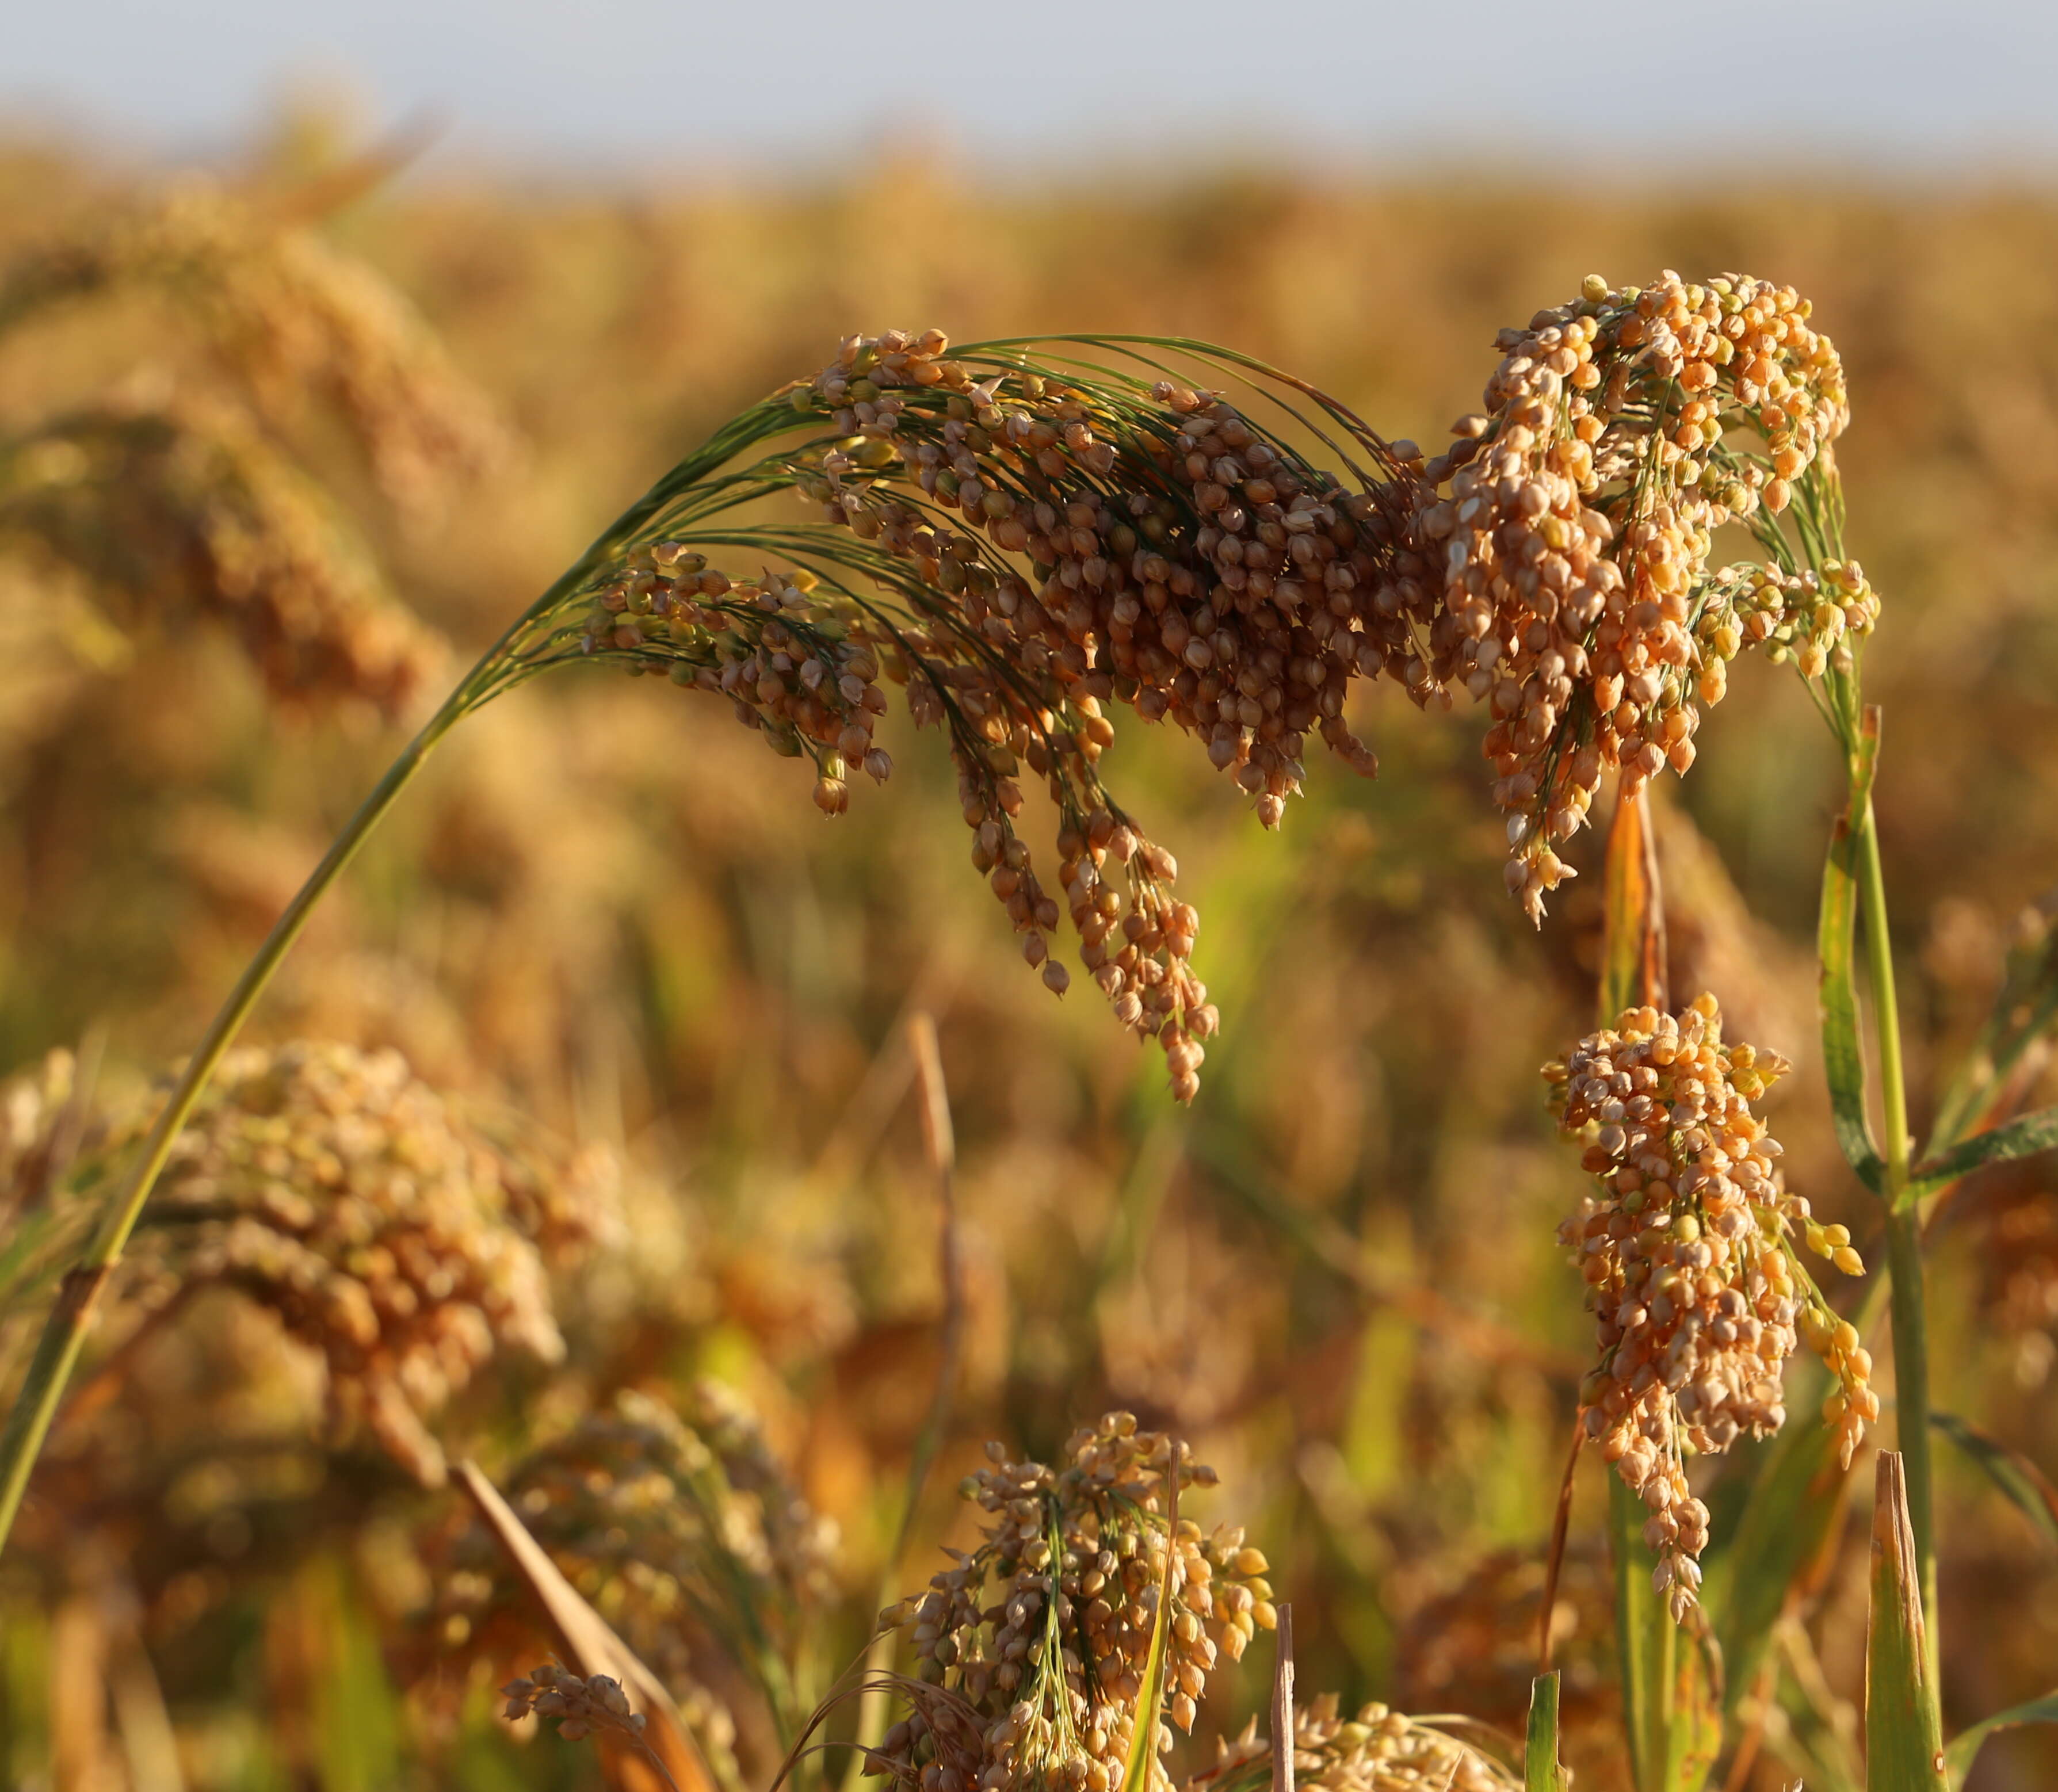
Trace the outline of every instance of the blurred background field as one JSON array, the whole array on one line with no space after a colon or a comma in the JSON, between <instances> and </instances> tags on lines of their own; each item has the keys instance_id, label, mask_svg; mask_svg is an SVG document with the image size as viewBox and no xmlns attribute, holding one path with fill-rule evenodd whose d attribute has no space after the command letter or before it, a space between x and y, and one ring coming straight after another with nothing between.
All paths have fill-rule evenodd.
<instances>
[{"instance_id":1,"label":"blurred background field","mask_svg":"<svg viewBox=\"0 0 2058 1792\"><path fill-rule=\"evenodd\" d=\"M1589 1025L1598 900L1590 875L1533 933L1502 892L1480 719L1380 699L1356 725L1379 749L1376 782L1323 755L1307 798L1262 836L1246 801L1173 744L1121 729L1109 761L1206 919L1197 960L1224 1031L1190 1111L1085 992L1051 999L965 865L952 775L938 741L886 724L896 777L828 823L721 705L653 681L567 675L499 704L447 745L287 967L250 1037L395 1048L578 1222L536 1235L564 1349L558 1361L511 1337L432 1413L450 1458L472 1455L502 1481L623 1389L658 1397L718 1432L739 1401L814 1523L752 1495L764 1580L753 1608L800 1613L762 1646L792 1684L755 1675L705 1614L663 1621L663 1599L602 1571L588 1587L678 1690L730 1715L744 1784L777 1768L781 1699L803 1707L863 1644L882 1578L918 1586L969 1520L954 1490L987 1437L1047 1454L1079 1423L1125 1407L1192 1440L1222 1474L1202 1515L1246 1524L1295 1607L1301 1685L1516 1726L1528 1695L1544 1547L1587 1344L1576 1280L1553 1240L1577 1162L1553 1140L1536 1070ZM848 331L939 325L958 339L1083 328L1177 333L1234 344L1429 446L1478 400L1495 331L1576 291L1581 278L1741 268L1810 295L1845 356L1849 534L1884 602L1869 693L1885 705L1880 802L1919 1107L1928 1067L1977 1025L2024 913L2058 888L2058 194L2034 183L1891 187L1770 167L1727 190L1547 198L1468 174L1448 181L1267 169L1122 182L972 179L952 157L909 149L781 187L524 190L513 182L337 180L343 152L314 117L242 155L230 183L286 205L316 194L323 236L387 276L441 336L491 447L463 476L383 491L364 454L321 405L272 394L258 408L267 438L310 471L379 575L463 665L651 477L745 402L812 371ZM541 1635L484 1577L460 1500L422 1487L376 1427L329 1425L318 1364L228 1282L162 1317L122 1308L105 1328L0 1595L0 1782L59 1790L318 1787L324 1792L591 1784L592 1763L550 1738L510 1739L482 1690L534 1658ZM101 1112L145 1101L149 1079L189 1046L273 916L398 744L395 720L351 700L281 703L222 627L180 613L113 612L75 574L28 549L0 556L0 1070L14 1071L0 1146L34 1132L46 1053L65 1049ZM1826 1124L1809 936L1840 766L1798 680L1769 666L1710 715L1698 765L1659 793L1677 987L1714 988L1742 1037L1778 1047L1802 1072L1774 1109L1792 1178L1871 1254L1865 1208ZM1939 1405L2058 1471L2058 1209L2047 1158L1972 1184L1940 1225L1933 1277ZM1946 1718L1960 1720L2045 1691L2058 1655L2053 1539L1951 1457L1942 1458ZM197 400L237 379L174 308L133 294L26 319L0 334L0 434L86 403ZM909 1014L935 1015L956 1120L967 1311L956 1399L936 1472L897 1576L884 1559L937 1366L936 1201L909 1094ZM1583 1470L1555 1621L1583 1786L1615 1785L1597 1468ZM105 216L137 177L77 145L0 151L0 264ZM1795 1612L1790 1716L1810 1733L1849 1733L1862 1643L1861 1523L1830 1598ZM2042 1785L2048 1743L1996 1744L1977 1784ZM1262 1671L1222 1675L1224 1726L1261 1707Z\"/></svg>"}]
</instances>

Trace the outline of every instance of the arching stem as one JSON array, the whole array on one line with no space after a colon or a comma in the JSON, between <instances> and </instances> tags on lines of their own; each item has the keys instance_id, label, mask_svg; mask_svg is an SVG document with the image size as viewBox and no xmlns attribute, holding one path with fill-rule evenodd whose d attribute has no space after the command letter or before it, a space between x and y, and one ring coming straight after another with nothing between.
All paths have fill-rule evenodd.
<instances>
[{"instance_id":1,"label":"arching stem","mask_svg":"<svg viewBox=\"0 0 2058 1792\"><path fill-rule=\"evenodd\" d=\"M319 903L422 766L430 752L462 716L472 681L467 679L406 747L332 844L272 929L191 1055L133 1165L116 1192L87 1250L66 1274L0 1440L0 1549L4 1549L34 1468L78 1360L99 1301L182 1129L213 1075Z\"/></svg>"}]
</instances>

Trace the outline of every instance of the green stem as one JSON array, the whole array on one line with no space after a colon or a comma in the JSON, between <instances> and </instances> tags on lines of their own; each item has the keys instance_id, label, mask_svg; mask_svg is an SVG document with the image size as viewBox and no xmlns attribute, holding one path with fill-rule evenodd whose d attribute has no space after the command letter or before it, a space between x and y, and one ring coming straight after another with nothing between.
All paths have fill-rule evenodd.
<instances>
[{"instance_id":1,"label":"green stem","mask_svg":"<svg viewBox=\"0 0 2058 1792\"><path fill-rule=\"evenodd\" d=\"M1902 1456L1931 1663L1926 1683L1933 1699L1937 1685L1938 1623L1929 1424L1929 1359L1919 1206L1912 1198L1909 1173L1911 1149L1893 968L1876 817L1868 797L1855 844L1873 1015L1879 1055L1884 1178L1881 1194L1885 1210L1895 1376L1897 1444Z\"/></svg>"},{"instance_id":2,"label":"green stem","mask_svg":"<svg viewBox=\"0 0 2058 1792\"><path fill-rule=\"evenodd\" d=\"M169 1155L174 1141L213 1074L318 904L446 733L464 716L524 675L512 652L530 625L550 614L592 575L669 514L684 513L697 491L723 492L717 470L747 448L795 425L791 407L775 398L750 407L669 471L620 517L515 621L474 667L399 756L344 829L272 930L189 1061L138 1161L113 1200L87 1253L66 1274L0 1439L0 1550L3 1552L31 1475L90 1328L95 1307Z\"/></svg>"},{"instance_id":3,"label":"green stem","mask_svg":"<svg viewBox=\"0 0 2058 1792\"><path fill-rule=\"evenodd\" d=\"M34 1467L87 1336L98 1301L169 1155L175 1139L195 1107L207 1083L323 896L460 714L471 683L468 679L409 744L343 830L271 931L193 1052L129 1175L113 1198L87 1251L66 1275L0 1440L0 1548L3 1550Z\"/></svg>"}]
</instances>

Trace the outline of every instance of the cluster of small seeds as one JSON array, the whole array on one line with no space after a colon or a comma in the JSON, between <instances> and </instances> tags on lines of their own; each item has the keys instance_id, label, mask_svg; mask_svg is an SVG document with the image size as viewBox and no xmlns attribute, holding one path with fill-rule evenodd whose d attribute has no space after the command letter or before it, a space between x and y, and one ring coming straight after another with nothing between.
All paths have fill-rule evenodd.
<instances>
[{"instance_id":1,"label":"cluster of small seeds","mask_svg":"<svg viewBox=\"0 0 2058 1792\"><path fill-rule=\"evenodd\" d=\"M1165 1715L1190 1732L1208 1675L1222 1655L1239 1660L1255 1629L1275 1623L1265 1558L1234 1528L1206 1536L1186 1519L1169 1529L1163 1501L1171 1474L1183 1485L1212 1485L1212 1472L1192 1463L1186 1447L1162 1433L1138 1432L1131 1415L1114 1413L1069 1440L1063 1469L1007 1460L999 1445L987 1446L991 1465L967 1480L962 1492L992 1516L983 1543L881 1618L910 1635L920 1681L947 1691L971 1724L940 1725L924 1700L890 1733L868 1765L930 1792L1007 1792L1025 1786L1103 1792L1120 1778L1134 1738L1162 1587L1170 1587ZM1154 1785L1166 1782L1156 1755L1170 1746L1170 1730L1161 1725L1151 1757Z\"/></svg>"},{"instance_id":2,"label":"cluster of small seeds","mask_svg":"<svg viewBox=\"0 0 2058 1792\"><path fill-rule=\"evenodd\" d=\"M1692 762L1700 701L1718 698L1722 680L1704 675L1713 635L1697 632L1713 530L1734 519L1766 531L1849 419L1842 372L1833 345L1810 324L1810 306L1790 288L1734 275L1690 286L1668 269L1650 288L1616 289L1590 276L1579 299L1500 335L1504 358L1485 391L1485 414L1460 419L1452 445L1424 469L1433 498L1417 518L1416 546L1438 562L1442 606L1432 633L1434 676L1489 701L1494 719L1484 746L1496 769L1496 800L1510 817L1510 888L1536 915L1547 891L1571 873L1555 850L1583 824L1603 770L1619 768L1631 790L1669 765L1683 773ZM1836 566L1814 590L1783 590L1772 628L1737 627L1738 646L1786 633L1802 669L1819 670L1845 632L1869 629L1873 611L1856 569Z\"/></svg>"},{"instance_id":3,"label":"cluster of small seeds","mask_svg":"<svg viewBox=\"0 0 2058 1792\"><path fill-rule=\"evenodd\" d=\"M1502 336L1503 363L1452 447L1425 464L1412 443L1385 443L1329 400L1282 378L1361 454L1349 486L1216 393L1164 379L1043 365L1031 344L952 353L941 332L847 337L831 365L741 420L738 441L816 431L732 476L753 497L787 487L818 507L821 523L751 537L805 570L741 578L709 566L693 528L731 502L687 482L671 528L593 580L525 663L550 663L552 642L728 696L777 750L815 761L818 805L842 813L852 764L883 779L891 762L872 742L881 677L904 685L911 718L948 729L975 862L1022 936L1023 956L1059 995L1070 985L1048 938L1068 911L1091 972L1125 1023L1164 1046L1174 1093L1190 1099L1216 1015L1187 964L1197 918L1171 892L1175 864L1105 793L1098 771L1116 704L1193 733L1274 826L1301 784L1311 733L1368 776L1377 762L1345 720L1351 681L1385 674L1425 705L1461 685L1492 708L1485 744L1513 848L1508 881L1534 916L1569 869L1556 851L1583 823L1605 770L1619 768L1628 785L1691 763L1700 704L1719 697L1733 653L1761 642L1813 676L1870 626L1877 606L1855 564L1707 572L1711 532L1732 519L1751 523L1790 562L1775 523L1798 481L1827 487L1827 447L1846 420L1841 366L1793 290L1734 276L1690 288L1670 272L1644 290L1589 280L1580 299ZM1055 889L1018 832L1023 771L1045 781L1062 817Z\"/></svg>"},{"instance_id":4,"label":"cluster of small seeds","mask_svg":"<svg viewBox=\"0 0 2058 1792\"><path fill-rule=\"evenodd\" d=\"M628 1390L514 1467L507 1482L511 1502L566 1577L683 1700L693 1699L695 1638L737 1654L748 1672L749 1638L769 1638L776 1648L797 1649L799 1614L824 1591L836 1543L834 1524L812 1512L767 1446L755 1417L718 1385L705 1381L693 1389L684 1417L654 1397ZM484 1528L475 1526L458 1544L448 1607L476 1622L489 1607L518 1604L524 1595Z\"/></svg>"},{"instance_id":5,"label":"cluster of small seeds","mask_svg":"<svg viewBox=\"0 0 2058 1792\"><path fill-rule=\"evenodd\" d=\"M785 757L809 757L818 770L814 801L828 815L847 810L849 769L859 766L877 784L892 775L891 756L872 743L876 718L887 709L876 655L828 612L816 574L805 570L732 580L701 554L671 540L635 552L591 595L580 638L581 650L627 658L634 670L665 673L673 682L730 697L741 722L764 732L769 746Z\"/></svg>"},{"instance_id":6,"label":"cluster of small seeds","mask_svg":"<svg viewBox=\"0 0 2058 1792\"><path fill-rule=\"evenodd\" d=\"M507 1220L508 1174L503 1160L391 1051L367 1054L341 1045L302 1043L231 1052L178 1138L131 1258L126 1296L148 1313L209 1285L228 1285L272 1310L291 1333L322 1353L338 1417L362 1420L391 1455L427 1484L441 1482L444 1456L424 1421L499 1350L513 1346L550 1361L563 1353L541 1254ZM111 1148L134 1143L155 1115L153 1103L113 1128Z\"/></svg>"},{"instance_id":7,"label":"cluster of small seeds","mask_svg":"<svg viewBox=\"0 0 2058 1792\"><path fill-rule=\"evenodd\" d=\"M1680 1623L1694 1609L1709 1514L1686 1482L1684 1455L1723 1452L1741 1432L1763 1436L1784 1423L1782 1386L1785 1361L1804 1337L1838 1377L1830 1409L1845 1464L1879 1404L1867 1384L1871 1365L1853 1329L1830 1309L1794 1252L1794 1234L1846 1274L1864 1273L1845 1228L1818 1225L1802 1198L1786 1192L1776 1168L1781 1150L1750 1106L1787 1067L1776 1055L1722 1043L1718 1007L1705 994L1679 1017L1634 1008L1544 1071L1560 1125L1585 1146L1582 1165L1599 1184L1559 1231L1587 1284L1602 1359L1580 1390L1586 1430L1651 1512L1645 1537L1659 1560L1655 1581Z\"/></svg>"},{"instance_id":8,"label":"cluster of small seeds","mask_svg":"<svg viewBox=\"0 0 2058 1792\"><path fill-rule=\"evenodd\" d=\"M1349 680L1383 668L1428 691L1418 632L1429 598L1418 581L1411 614L1387 574L1408 500L1391 457L1370 491L1349 493L1211 395L1172 384L1070 380L1010 364L979 379L936 332L921 336L847 340L835 364L788 395L793 416L833 433L754 469L768 488L786 483L818 505L841 539L799 530L779 538L789 558L814 554L820 567L733 579L685 538L662 538L627 555L583 593L576 617L546 618L543 644L523 649L531 666L569 649L727 695L778 751L813 758L819 806L841 813L852 764L883 780L891 761L871 742L882 676L904 686L912 720L948 728L975 861L1021 936L1023 957L1056 994L1070 987L1049 939L1067 913L1082 936L1083 963L1125 1025L1162 1044L1175 1095L1190 1100L1217 1016L1189 963L1198 917L1173 894L1176 862L1106 794L1097 771L1116 702L1196 732L1273 825L1299 785L1311 731L1369 774L1375 761L1342 720ZM1017 831L1023 768L1046 782L1061 816L1054 888ZM884 598L851 588L854 570Z\"/></svg>"},{"instance_id":9,"label":"cluster of small seeds","mask_svg":"<svg viewBox=\"0 0 2058 1792\"><path fill-rule=\"evenodd\" d=\"M1694 631L1699 653L1698 690L1704 702L1718 703L1726 692L1727 664L1746 647L1761 646L1775 664L1790 659L1805 677L1815 677L1826 670L1846 636L1869 634L1878 615L1878 601L1857 562L1830 559L1822 567L1790 574L1762 565L1722 570L1710 577Z\"/></svg>"},{"instance_id":10,"label":"cluster of small seeds","mask_svg":"<svg viewBox=\"0 0 2058 1792\"><path fill-rule=\"evenodd\" d=\"M1350 1720L1340 1717L1337 1695L1326 1693L1295 1710L1293 1746L1296 1783L1331 1792L1508 1792L1520 1783L1494 1761L1443 1731L1379 1703L1367 1704ZM1272 1783L1273 1747L1269 1738L1258 1736L1254 1717L1237 1738L1218 1738L1216 1762L1185 1782L1182 1792L1258 1792Z\"/></svg>"},{"instance_id":11,"label":"cluster of small seeds","mask_svg":"<svg viewBox=\"0 0 2058 1792\"><path fill-rule=\"evenodd\" d=\"M503 1687L504 1718L511 1722L531 1716L555 1721L559 1735L568 1741L602 1737L614 1740L658 1770L662 1784L671 1784L671 1776L647 1741L646 1715L632 1711L621 1683L604 1674L582 1676L548 1661Z\"/></svg>"},{"instance_id":12,"label":"cluster of small seeds","mask_svg":"<svg viewBox=\"0 0 2058 1792\"><path fill-rule=\"evenodd\" d=\"M1365 771L1374 762L1342 725L1343 695L1353 675L1385 670L1413 685L1423 681L1422 654L1388 582L1391 541L1407 507L1398 482L1352 494L1213 395L1160 380L1145 392L1118 396L1023 368L976 381L936 333L851 339L814 387L858 451L825 457L820 487L828 517L922 565L924 576L961 599L967 622L1034 676L1051 675L1067 693L1128 703L1148 721L1168 716L1204 740L1217 768L1233 771L1269 827L1300 785L1305 737L1318 729ZM914 476L921 499L887 483L896 471ZM1414 620L1427 621L1427 594L1418 593ZM956 511L965 526L954 531L938 514ZM948 395L940 406L919 395L932 387Z\"/></svg>"},{"instance_id":13,"label":"cluster of small seeds","mask_svg":"<svg viewBox=\"0 0 2058 1792\"><path fill-rule=\"evenodd\" d=\"M1024 935L1024 956L1060 993L1070 981L1042 936L1056 920L1014 827L1019 762L1047 780L1069 819L1059 840L1059 878L1089 969L1125 1023L1164 1043L1175 1093L1190 1099L1214 1016L1186 967L1194 911L1170 897L1173 861L1099 796L1093 766L1114 734L1103 706L1123 702L1148 721L1168 717L1205 741L1212 764L1234 776L1269 828L1301 785L1306 735L1316 731L1364 773L1377 762L1342 720L1350 678L1382 669L1422 685L1422 654L1386 574L1401 503L1391 487L1351 494L1212 395L1159 380L1147 390L1116 394L1022 368L978 378L934 332L847 339L836 362L794 398L825 407L841 443L803 465L802 487L837 524L911 569L949 610L955 629L930 629L921 646L952 664L909 688L918 721L948 694L973 737L959 752L965 819L980 833L975 858ZM1126 896L1101 873L1110 850L1128 870Z\"/></svg>"}]
</instances>

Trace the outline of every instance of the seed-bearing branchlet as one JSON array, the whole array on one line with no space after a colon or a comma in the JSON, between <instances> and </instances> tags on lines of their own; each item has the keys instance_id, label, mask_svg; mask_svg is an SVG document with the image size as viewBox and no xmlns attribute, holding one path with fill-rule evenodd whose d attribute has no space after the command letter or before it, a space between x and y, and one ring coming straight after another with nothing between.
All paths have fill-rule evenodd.
<instances>
[{"instance_id":1,"label":"seed-bearing branchlet","mask_svg":"<svg viewBox=\"0 0 2058 1792\"><path fill-rule=\"evenodd\" d=\"M1869 1385L1870 1360L1853 1328L1830 1309L1795 1252L1796 1235L1845 1273L1864 1273L1844 1227L1818 1224L1804 1198L1786 1191L1777 1167L1782 1151L1750 1107L1788 1067L1776 1055L1723 1043L1717 1003L1705 994L1679 1017L1634 1008L1544 1071L1561 1126L1585 1147L1582 1162L1599 1188L1559 1230L1587 1285L1602 1358L1581 1389L1584 1424L1611 1464L1651 1511L1645 1537L1659 1560L1656 1581L1679 1622L1694 1611L1709 1516L1685 1479L1686 1454L1722 1452L1742 1433L1766 1436L1785 1422L1782 1382L1786 1361L1804 1339L1838 1377L1826 1409L1845 1464L1879 1405Z\"/></svg>"},{"instance_id":2,"label":"seed-bearing branchlet","mask_svg":"<svg viewBox=\"0 0 2058 1792\"><path fill-rule=\"evenodd\" d=\"M662 1786L675 1786L672 1775L646 1737L646 1715L631 1709L625 1689L614 1677L600 1673L584 1677L547 1661L502 1687L504 1718L511 1723L530 1717L555 1722L558 1735L569 1741L602 1738L618 1744L654 1770Z\"/></svg>"},{"instance_id":3,"label":"seed-bearing branchlet","mask_svg":"<svg viewBox=\"0 0 2058 1792\"><path fill-rule=\"evenodd\" d=\"M1190 1731L1209 1674L1222 1655L1239 1660L1255 1630L1274 1623L1265 1558L1231 1528L1206 1535L1186 1519L1169 1536L1162 1500L1168 1474L1176 1472L1182 1485L1211 1484L1213 1472L1191 1462L1186 1446L1161 1433L1138 1432L1130 1415L1114 1413L1069 1440L1063 1468L1008 1461L998 1444L987 1446L991 1465L967 1480L961 1491L992 1516L983 1543L881 1619L908 1633L920 1681L948 1695L947 1702L918 1700L868 1765L932 1792L1007 1792L1024 1786L1102 1792L1119 1780L1134 1733L1169 1548L1171 1592L1165 1717ZM1161 1726L1156 1751L1170 1746L1170 1730ZM1153 1784L1167 1783L1153 1752Z\"/></svg>"},{"instance_id":4,"label":"seed-bearing branchlet","mask_svg":"<svg viewBox=\"0 0 2058 1792\"><path fill-rule=\"evenodd\" d=\"M813 763L815 804L828 817L847 810L854 769L883 781L892 764L873 735L897 685L913 721L948 731L975 864L1023 938L1023 957L1057 995L1071 987L1048 938L1069 919L1084 967L1124 1025L1160 1043L1174 1095L1190 1100L1218 1017L1189 964L1199 918L1174 892L1175 862L1104 789L1099 770L1117 706L1193 732L1272 826L1300 787L1313 734L1369 775L1375 761L1342 720L1349 681L1384 670L1424 701L1432 693L1424 642L1433 597L1393 549L1416 499L1404 464L1337 406L1308 396L1362 453L1354 487L1311 466L1289 443L1211 394L1138 372L1067 372L1036 344L1002 344L952 357L940 332L848 338L832 365L750 421L753 439L802 435L703 495L689 488L562 603L539 614L510 651L511 678L571 656L610 660L728 698L778 753ZM709 527L738 497L785 488L816 507L815 521L797 527ZM1039 865L1016 828L1027 777L1043 781L1061 815L1055 867ZM737 566L737 546L760 546L785 568Z\"/></svg>"}]
</instances>

